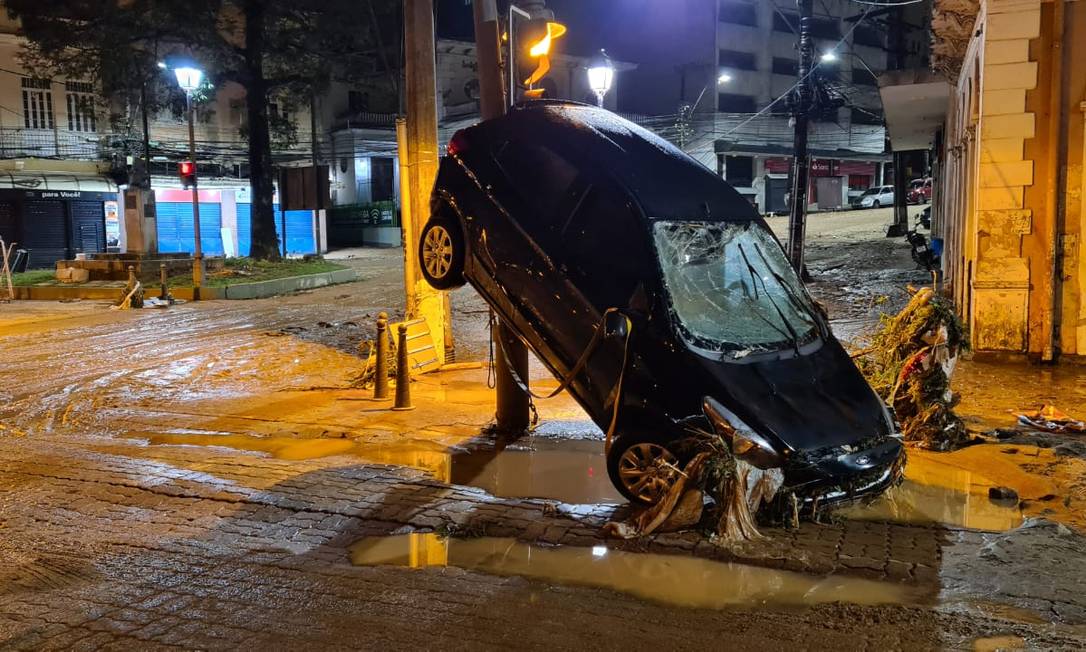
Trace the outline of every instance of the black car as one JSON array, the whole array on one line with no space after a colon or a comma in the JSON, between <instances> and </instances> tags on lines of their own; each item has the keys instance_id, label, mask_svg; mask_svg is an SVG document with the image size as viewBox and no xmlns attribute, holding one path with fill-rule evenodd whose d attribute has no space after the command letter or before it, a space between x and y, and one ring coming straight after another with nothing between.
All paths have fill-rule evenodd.
<instances>
[{"instance_id":1,"label":"black car","mask_svg":"<svg viewBox=\"0 0 1086 652\"><path fill-rule=\"evenodd\" d=\"M425 278L437 289L451 289L468 281L557 378L573 375L568 390L599 426L617 435L608 454L610 479L629 500L653 503L675 477L675 462L683 462L679 441L698 431L714 430L728 440L737 456L761 468L782 468L786 487L805 500L826 503L880 491L900 478L904 455L890 412L860 374L786 260L780 244L749 202L720 178L659 137L603 109L575 103L543 100L516 106L505 116L462 130L453 137L439 169L418 253Z\"/></svg>"}]
</instances>

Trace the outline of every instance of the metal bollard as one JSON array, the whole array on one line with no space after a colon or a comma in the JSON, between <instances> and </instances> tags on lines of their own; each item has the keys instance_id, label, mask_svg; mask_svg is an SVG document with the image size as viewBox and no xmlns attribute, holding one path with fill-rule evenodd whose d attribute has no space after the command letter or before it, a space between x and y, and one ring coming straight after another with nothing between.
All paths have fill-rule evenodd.
<instances>
[{"instance_id":1,"label":"metal bollard","mask_svg":"<svg viewBox=\"0 0 1086 652\"><path fill-rule=\"evenodd\" d=\"M165 263L160 263L160 281L161 289L159 298L164 301L168 300L167 275L166 267Z\"/></svg>"},{"instance_id":2,"label":"metal bollard","mask_svg":"<svg viewBox=\"0 0 1086 652\"><path fill-rule=\"evenodd\" d=\"M380 311L377 321L376 350L374 393L374 400L387 399L389 394L388 377L388 341L387 324L388 314Z\"/></svg>"},{"instance_id":3,"label":"metal bollard","mask_svg":"<svg viewBox=\"0 0 1086 652\"><path fill-rule=\"evenodd\" d=\"M395 403L392 410L405 411L414 409L410 396L410 371L409 367L407 333L408 328L406 324L400 324L398 330L398 336Z\"/></svg>"},{"instance_id":4,"label":"metal bollard","mask_svg":"<svg viewBox=\"0 0 1086 652\"><path fill-rule=\"evenodd\" d=\"M127 284L126 288L126 292L130 292L135 286L137 282L133 265L127 266L128 276Z\"/></svg>"}]
</instances>

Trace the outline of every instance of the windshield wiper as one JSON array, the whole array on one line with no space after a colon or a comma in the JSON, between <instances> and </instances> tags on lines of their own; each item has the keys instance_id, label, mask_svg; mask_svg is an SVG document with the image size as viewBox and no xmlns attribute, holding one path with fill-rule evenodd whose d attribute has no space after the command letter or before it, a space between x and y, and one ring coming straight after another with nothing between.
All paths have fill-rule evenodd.
<instances>
[{"instance_id":1,"label":"windshield wiper","mask_svg":"<svg viewBox=\"0 0 1086 652\"><path fill-rule=\"evenodd\" d=\"M795 292L795 290L787 283L786 279L773 269L759 245L756 242L754 245L758 254L778 284L785 292L790 301L801 313L810 315L810 309ZM820 333L825 337L826 333L819 328ZM815 324L819 324L817 319Z\"/></svg>"},{"instance_id":2,"label":"windshield wiper","mask_svg":"<svg viewBox=\"0 0 1086 652\"><path fill-rule=\"evenodd\" d=\"M764 281L757 274L746 253L742 243L737 243L738 248L746 266L753 279L761 281L766 298L780 317L782 323L787 330L790 337L789 343L795 349L797 356L800 355L798 334L788 321L766 286ZM764 321L772 326L771 322L756 311L754 312ZM773 327L779 334L786 335L779 328ZM768 262L767 269L769 269Z\"/></svg>"}]
</instances>

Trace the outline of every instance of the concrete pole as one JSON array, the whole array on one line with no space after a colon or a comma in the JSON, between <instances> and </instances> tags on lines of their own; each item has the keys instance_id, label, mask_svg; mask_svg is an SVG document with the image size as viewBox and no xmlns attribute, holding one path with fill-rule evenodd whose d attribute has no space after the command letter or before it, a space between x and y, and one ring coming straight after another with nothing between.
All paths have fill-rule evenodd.
<instances>
[{"instance_id":1,"label":"concrete pole","mask_svg":"<svg viewBox=\"0 0 1086 652\"><path fill-rule=\"evenodd\" d=\"M437 90L436 85L436 50L434 26L433 0L404 0L406 103L406 146L408 153L408 173L412 212L409 227L404 229L405 256L416 257L422 228L429 217L430 194L435 180L438 166ZM408 319L421 317L426 319L440 364L444 364L453 344L446 341L447 330L445 325L450 316L446 311L447 302L440 292L432 288L422 279L415 266L414 278L407 280L414 289L416 299L415 314L408 312Z\"/></svg>"},{"instance_id":2,"label":"concrete pole","mask_svg":"<svg viewBox=\"0 0 1086 652\"><path fill-rule=\"evenodd\" d=\"M808 137L809 114L812 95L810 73L813 63L813 45L810 33L813 10L813 0L799 0L799 56L798 75L800 82L797 90L798 104L794 113L794 151L788 247L789 259L796 272L802 275L804 267L804 246L809 174Z\"/></svg>"},{"instance_id":3,"label":"concrete pole","mask_svg":"<svg viewBox=\"0 0 1086 652\"><path fill-rule=\"evenodd\" d=\"M196 162L196 155L194 125L194 110L191 93L186 93L187 103L190 160L193 166L192 189L192 203L194 226L193 280L193 300L200 300L201 289L203 277L203 268L200 221L198 187L199 169Z\"/></svg>"},{"instance_id":4,"label":"concrete pole","mask_svg":"<svg viewBox=\"0 0 1086 652\"><path fill-rule=\"evenodd\" d=\"M419 277L417 252L410 246L411 238L414 232L411 208L410 170L407 137L406 119L399 116L396 120L396 128L400 181L400 217L404 248L404 277L406 314L410 318L418 313L416 291L416 284Z\"/></svg>"},{"instance_id":5,"label":"concrete pole","mask_svg":"<svg viewBox=\"0 0 1086 652\"><path fill-rule=\"evenodd\" d=\"M519 385L510 370L510 365L526 384L528 380L528 352L523 343L509 332L502 323L498 322L493 332L495 356L496 398L496 425L500 431L508 433L522 433L529 427L529 396ZM502 78L498 16L495 0L474 0L474 17L480 96L481 117L485 120L499 117L504 114L507 107Z\"/></svg>"}]
</instances>

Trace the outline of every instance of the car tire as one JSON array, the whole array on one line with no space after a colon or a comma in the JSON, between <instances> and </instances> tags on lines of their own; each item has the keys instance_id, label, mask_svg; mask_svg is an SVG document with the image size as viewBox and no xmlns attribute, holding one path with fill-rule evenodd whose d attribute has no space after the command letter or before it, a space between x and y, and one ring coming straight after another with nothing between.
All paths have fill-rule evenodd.
<instances>
[{"instance_id":1,"label":"car tire","mask_svg":"<svg viewBox=\"0 0 1086 652\"><path fill-rule=\"evenodd\" d=\"M679 476L680 458L668 447L673 445L643 433L630 433L621 435L613 442L607 457L608 474L616 489L632 503L642 505L652 505L663 496Z\"/></svg>"},{"instance_id":2,"label":"car tire","mask_svg":"<svg viewBox=\"0 0 1086 652\"><path fill-rule=\"evenodd\" d=\"M881 204L879 200L874 200L871 207L874 209L877 209L881 207Z\"/></svg>"},{"instance_id":3,"label":"car tire","mask_svg":"<svg viewBox=\"0 0 1086 652\"><path fill-rule=\"evenodd\" d=\"M465 246L462 231L455 222L443 216L435 215L425 225L421 234L418 252L420 269L424 278L433 287L440 290L450 290L463 286L465 282L464 274Z\"/></svg>"}]
</instances>

